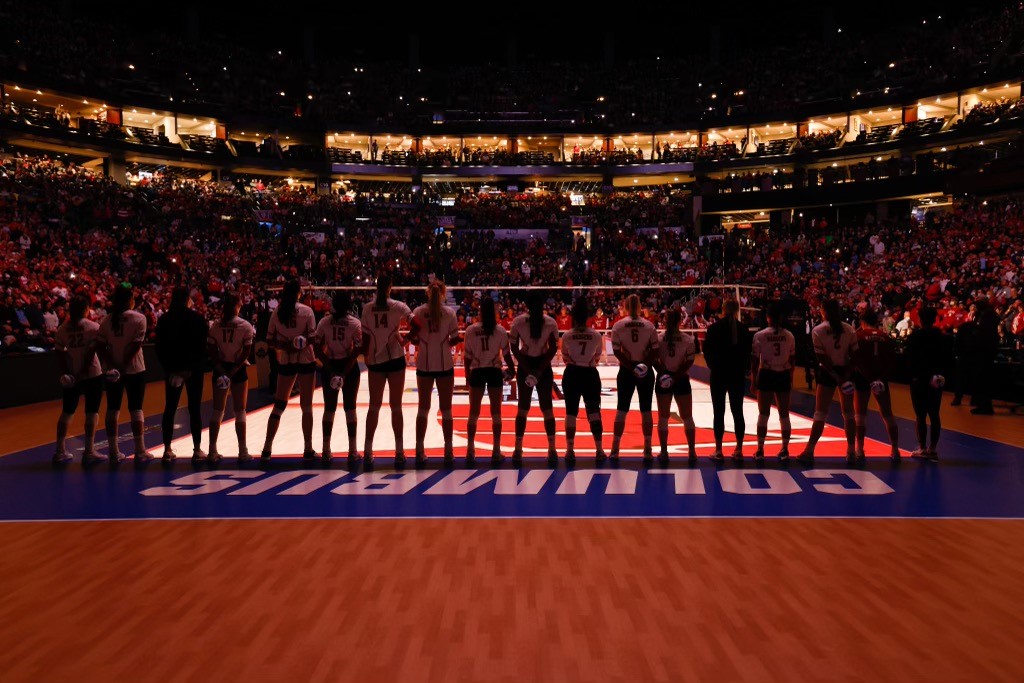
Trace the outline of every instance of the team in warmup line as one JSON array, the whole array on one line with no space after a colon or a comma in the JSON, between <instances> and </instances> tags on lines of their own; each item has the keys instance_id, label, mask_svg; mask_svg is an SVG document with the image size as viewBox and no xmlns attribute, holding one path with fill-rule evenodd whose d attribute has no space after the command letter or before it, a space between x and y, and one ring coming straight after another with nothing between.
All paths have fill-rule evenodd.
<instances>
[{"instance_id":1,"label":"team in warmup line","mask_svg":"<svg viewBox=\"0 0 1024 683\"><path fill-rule=\"evenodd\" d=\"M605 352L603 333L588 325L592 313L586 297L577 298L570 309L571 327L562 335L540 296L530 298L527 312L512 319L509 331L499 324L493 299L482 297L478 319L461 333L456 313L445 304L446 286L437 279L426 288L427 302L414 310L391 297L391 278L379 276L375 296L356 313L351 295L342 289L333 296L332 311L317 323L313 310L301 302L299 281L286 282L269 322L266 343L278 353L277 377L261 460L269 460L283 413L297 384L305 460L333 460L332 434L340 397L345 416L349 465L372 466L374 438L387 389L397 466L405 464L402 399L406 378L406 358L401 328L408 326L405 342L416 346L417 411L415 433L415 462L426 463L425 439L436 388L446 462L454 461L452 400L455 386L454 349L461 344L469 398L466 461L475 462L475 437L485 394L490 410L493 448L490 461L500 464L502 385L515 382L517 400L513 462L521 462L528 417L536 390L551 466L558 462L553 394L558 394L551 362L560 353L563 363L565 462L572 464L581 401L594 440L596 461L617 460L626 423L636 393L642 429L644 463L652 462L656 408L660 461L669 459L669 422L674 407L683 425L690 463L697 460L690 374L697 352L695 337L680 330L681 312L676 307L665 311L662 332L641 315L640 297L632 293L623 301L625 315L611 327L611 348L620 365L616 378L617 402L610 450L605 452L598 366ZM122 398L127 394L137 463L154 459L143 442L145 316L134 310L135 293L127 282L113 293L110 313L98 324L88 319L90 302L82 295L71 300L69 317L56 331L64 401L57 425L56 465L73 459L66 446L66 432L81 399L85 402L84 464L124 461L117 434ZM188 289L178 287L156 329L157 354L166 372L163 424L164 462L171 462L174 419L183 390L187 398L194 463L220 461L219 434L228 399L232 398L239 463L253 460L246 447L247 366L256 336L254 327L239 316L240 300L230 292L220 298L221 317L210 323L192 309ZM790 399L796 365L796 339L783 327L781 307L773 303L766 311L767 327L752 335L739 319L739 303L725 301L721 318L709 327L702 348L709 369L715 446L711 459L722 462L726 400L734 417L735 447L730 457L742 461L745 430L743 403L748 373L758 402L755 460L763 462L771 407L775 405L782 434L777 459L788 461L791 436ZM843 321L838 303L831 299L822 306L823 321L810 332L818 367L814 416L809 440L797 460L810 465L838 388L850 465L863 461L867 407L874 396L889 437L892 460L901 458L888 385L897 359L894 343L880 331L874 311L862 311L859 330ZM917 418L918 457L936 461L941 393L951 353L934 327L934 310L921 311L922 327L911 335L908 345L912 401ZM213 411L209 423L209 455L200 450L203 375L212 364ZM362 456L357 445L357 396L362 377L359 356L365 361L369 395ZM313 397L318 373L323 392L322 449L319 457L313 447ZM96 452L95 436L103 394L107 401L108 457Z\"/></svg>"}]
</instances>

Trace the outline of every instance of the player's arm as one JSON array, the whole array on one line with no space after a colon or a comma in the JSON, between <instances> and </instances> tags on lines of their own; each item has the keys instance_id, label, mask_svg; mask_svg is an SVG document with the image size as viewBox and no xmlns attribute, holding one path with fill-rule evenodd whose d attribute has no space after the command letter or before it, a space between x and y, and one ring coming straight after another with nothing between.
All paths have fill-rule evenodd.
<instances>
[{"instance_id":1,"label":"player's arm","mask_svg":"<svg viewBox=\"0 0 1024 683\"><path fill-rule=\"evenodd\" d=\"M552 331L548 339L548 342L546 350L543 356L544 362L549 365L558 351L559 345L559 341L557 329Z\"/></svg>"},{"instance_id":2,"label":"player's arm","mask_svg":"<svg viewBox=\"0 0 1024 683\"><path fill-rule=\"evenodd\" d=\"M347 361L342 371L347 375L358 362L358 356L364 347L362 328L361 328L354 333L352 345L349 351Z\"/></svg>"},{"instance_id":3,"label":"player's arm","mask_svg":"<svg viewBox=\"0 0 1024 683\"><path fill-rule=\"evenodd\" d=\"M409 330L406 336L406 341L414 345L419 345L420 341L419 334L422 324L417 315L409 316Z\"/></svg>"},{"instance_id":4,"label":"player's arm","mask_svg":"<svg viewBox=\"0 0 1024 683\"><path fill-rule=\"evenodd\" d=\"M566 335L563 335L559 341L559 349L563 364L568 365L570 362L570 358L567 352L566 346L569 342L566 341Z\"/></svg>"},{"instance_id":5,"label":"player's arm","mask_svg":"<svg viewBox=\"0 0 1024 683\"><path fill-rule=\"evenodd\" d=\"M507 341L502 351L502 354L505 360L508 372L514 377L516 372L516 366L513 359L513 355L510 346Z\"/></svg>"},{"instance_id":6,"label":"player's arm","mask_svg":"<svg viewBox=\"0 0 1024 683\"><path fill-rule=\"evenodd\" d=\"M205 347L206 353L213 365L214 371L220 375L225 374L218 347L215 339L213 335L213 329L211 326L207 335ZM160 326L158 323L157 329L159 333Z\"/></svg>"},{"instance_id":7,"label":"player's arm","mask_svg":"<svg viewBox=\"0 0 1024 683\"><path fill-rule=\"evenodd\" d=\"M621 365L634 365L633 361L626 355L618 339L618 338L613 329L612 338L612 349L614 355Z\"/></svg>"},{"instance_id":8,"label":"player's arm","mask_svg":"<svg viewBox=\"0 0 1024 683\"><path fill-rule=\"evenodd\" d=\"M652 324L650 336L644 355L645 363L649 365L656 363L660 353L659 354L660 345L657 333Z\"/></svg>"},{"instance_id":9,"label":"player's arm","mask_svg":"<svg viewBox=\"0 0 1024 683\"><path fill-rule=\"evenodd\" d=\"M517 326L513 323L510 333L510 350L515 359L521 363L524 355L520 343L520 338Z\"/></svg>"}]
</instances>

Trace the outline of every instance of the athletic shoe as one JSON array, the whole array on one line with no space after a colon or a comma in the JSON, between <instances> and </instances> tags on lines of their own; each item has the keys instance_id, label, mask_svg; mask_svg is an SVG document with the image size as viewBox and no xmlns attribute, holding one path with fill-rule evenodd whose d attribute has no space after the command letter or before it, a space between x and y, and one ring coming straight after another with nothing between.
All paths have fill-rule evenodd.
<instances>
[{"instance_id":1,"label":"athletic shoe","mask_svg":"<svg viewBox=\"0 0 1024 683\"><path fill-rule=\"evenodd\" d=\"M652 451L646 448L643 453L643 463L648 465L652 463L654 459Z\"/></svg>"},{"instance_id":2,"label":"athletic shoe","mask_svg":"<svg viewBox=\"0 0 1024 683\"><path fill-rule=\"evenodd\" d=\"M264 450L260 455L261 461L268 462L272 459L272 453L268 450Z\"/></svg>"},{"instance_id":3,"label":"athletic shoe","mask_svg":"<svg viewBox=\"0 0 1024 683\"><path fill-rule=\"evenodd\" d=\"M862 451L856 454L856 461L858 465L862 465L866 463L866 453Z\"/></svg>"},{"instance_id":4,"label":"athletic shoe","mask_svg":"<svg viewBox=\"0 0 1024 683\"><path fill-rule=\"evenodd\" d=\"M364 468L366 470L372 470L374 466L374 457L371 451L366 451L364 454L362 459ZM350 464L352 461L350 458Z\"/></svg>"},{"instance_id":5,"label":"athletic shoe","mask_svg":"<svg viewBox=\"0 0 1024 683\"><path fill-rule=\"evenodd\" d=\"M603 449L598 449L595 454L595 459L597 463L603 463L607 459L607 455Z\"/></svg>"},{"instance_id":6,"label":"athletic shoe","mask_svg":"<svg viewBox=\"0 0 1024 683\"><path fill-rule=\"evenodd\" d=\"M722 451L716 450L710 457L711 460L715 462L724 462L724 456Z\"/></svg>"},{"instance_id":7,"label":"athletic shoe","mask_svg":"<svg viewBox=\"0 0 1024 683\"><path fill-rule=\"evenodd\" d=\"M737 450L732 453L730 457L735 461L742 461L743 459L743 455L741 451Z\"/></svg>"},{"instance_id":8,"label":"athletic shoe","mask_svg":"<svg viewBox=\"0 0 1024 683\"><path fill-rule=\"evenodd\" d=\"M170 448L166 448L162 456L162 460L166 463L173 462L176 458L176 454Z\"/></svg>"},{"instance_id":9,"label":"athletic shoe","mask_svg":"<svg viewBox=\"0 0 1024 683\"><path fill-rule=\"evenodd\" d=\"M326 463L330 463L333 459L333 453L328 450L323 450L321 456L322 462Z\"/></svg>"},{"instance_id":10,"label":"athletic shoe","mask_svg":"<svg viewBox=\"0 0 1024 683\"><path fill-rule=\"evenodd\" d=\"M404 467L406 462L406 457L403 450L395 453L395 467Z\"/></svg>"},{"instance_id":11,"label":"athletic shoe","mask_svg":"<svg viewBox=\"0 0 1024 683\"><path fill-rule=\"evenodd\" d=\"M558 461L558 457L557 452L553 449L548 450L547 462L549 466L556 466Z\"/></svg>"},{"instance_id":12,"label":"athletic shoe","mask_svg":"<svg viewBox=\"0 0 1024 683\"><path fill-rule=\"evenodd\" d=\"M937 453L935 450L929 449L926 454L926 458L931 462L938 462L939 458Z\"/></svg>"},{"instance_id":13,"label":"athletic shoe","mask_svg":"<svg viewBox=\"0 0 1024 683\"><path fill-rule=\"evenodd\" d=\"M924 460L928 460L928 454L927 450L922 448L918 448L911 453L911 457Z\"/></svg>"},{"instance_id":14,"label":"athletic shoe","mask_svg":"<svg viewBox=\"0 0 1024 683\"><path fill-rule=\"evenodd\" d=\"M664 448L660 450L658 458L661 463L666 464L669 462L669 455L668 450Z\"/></svg>"},{"instance_id":15,"label":"athletic shoe","mask_svg":"<svg viewBox=\"0 0 1024 683\"><path fill-rule=\"evenodd\" d=\"M222 457L219 452L211 450L207 457L208 463L215 464L219 463Z\"/></svg>"},{"instance_id":16,"label":"athletic shoe","mask_svg":"<svg viewBox=\"0 0 1024 683\"><path fill-rule=\"evenodd\" d=\"M109 459L105 456L94 452L83 454L82 460L82 464L86 466L95 464L107 461Z\"/></svg>"},{"instance_id":17,"label":"athletic shoe","mask_svg":"<svg viewBox=\"0 0 1024 683\"><path fill-rule=\"evenodd\" d=\"M134 458L135 463L146 463L152 461L155 457L147 451L143 450L143 451L135 453Z\"/></svg>"},{"instance_id":18,"label":"athletic shoe","mask_svg":"<svg viewBox=\"0 0 1024 683\"><path fill-rule=\"evenodd\" d=\"M890 458L891 462L899 462L901 459L901 454L897 451L898 452L891 453Z\"/></svg>"},{"instance_id":19,"label":"athletic shoe","mask_svg":"<svg viewBox=\"0 0 1024 683\"><path fill-rule=\"evenodd\" d=\"M418 452L415 456L415 461L416 465L425 465L427 462L427 458L424 452Z\"/></svg>"},{"instance_id":20,"label":"athletic shoe","mask_svg":"<svg viewBox=\"0 0 1024 683\"><path fill-rule=\"evenodd\" d=\"M62 465L67 463L73 460L73 456L65 451L56 451L53 457L52 461L54 465Z\"/></svg>"},{"instance_id":21,"label":"athletic shoe","mask_svg":"<svg viewBox=\"0 0 1024 683\"><path fill-rule=\"evenodd\" d=\"M445 449L443 457L445 464L450 464L454 462L454 451L449 447Z\"/></svg>"},{"instance_id":22,"label":"athletic shoe","mask_svg":"<svg viewBox=\"0 0 1024 683\"><path fill-rule=\"evenodd\" d=\"M521 464L523 459L523 454L521 448L515 448L512 455L512 460L514 464Z\"/></svg>"},{"instance_id":23,"label":"athletic shoe","mask_svg":"<svg viewBox=\"0 0 1024 683\"><path fill-rule=\"evenodd\" d=\"M465 458L466 465L475 465L475 452L471 450L467 450Z\"/></svg>"},{"instance_id":24,"label":"athletic shoe","mask_svg":"<svg viewBox=\"0 0 1024 683\"><path fill-rule=\"evenodd\" d=\"M253 456L246 451L240 451L238 455L238 463L247 463L251 461Z\"/></svg>"},{"instance_id":25,"label":"athletic shoe","mask_svg":"<svg viewBox=\"0 0 1024 683\"><path fill-rule=\"evenodd\" d=\"M763 449L759 449L755 451L754 458L755 462L760 463L764 462L765 457Z\"/></svg>"},{"instance_id":26,"label":"athletic shoe","mask_svg":"<svg viewBox=\"0 0 1024 683\"><path fill-rule=\"evenodd\" d=\"M777 457L780 462L787 462L789 458L789 453L788 449L784 448L778 452Z\"/></svg>"},{"instance_id":27,"label":"athletic shoe","mask_svg":"<svg viewBox=\"0 0 1024 683\"><path fill-rule=\"evenodd\" d=\"M798 463L809 465L814 465L814 457L815 457L813 453L804 452L795 458Z\"/></svg>"},{"instance_id":28,"label":"athletic shoe","mask_svg":"<svg viewBox=\"0 0 1024 683\"><path fill-rule=\"evenodd\" d=\"M845 461L848 466L852 466L856 464L857 459L855 453L847 453L845 457Z\"/></svg>"},{"instance_id":29,"label":"athletic shoe","mask_svg":"<svg viewBox=\"0 0 1024 683\"><path fill-rule=\"evenodd\" d=\"M573 450L567 450L565 454L565 461L567 465L571 465L575 464L576 458L575 454Z\"/></svg>"},{"instance_id":30,"label":"athletic shoe","mask_svg":"<svg viewBox=\"0 0 1024 683\"><path fill-rule=\"evenodd\" d=\"M193 454L191 459L193 464L200 463L206 461L207 457L205 453L200 449L196 448L198 449L194 449Z\"/></svg>"},{"instance_id":31,"label":"athletic shoe","mask_svg":"<svg viewBox=\"0 0 1024 683\"><path fill-rule=\"evenodd\" d=\"M617 448L613 448L609 455L611 462L619 462L619 451Z\"/></svg>"},{"instance_id":32,"label":"athletic shoe","mask_svg":"<svg viewBox=\"0 0 1024 683\"><path fill-rule=\"evenodd\" d=\"M696 464L698 457L695 451L690 451L688 455L688 463L691 465Z\"/></svg>"},{"instance_id":33,"label":"athletic shoe","mask_svg":"<svg viewBox=\"0 0 1024 683\"><path fill-rule=\"evenodd\" d=\"M493 450L491 457L491 463L496 465L502 463L504 460L504 456L500 450Z\"/></svg>"},{"instance_id":34,"label":"athletic shoe","mask_svg":"<svg viewBox=\"0 0 1024 683\"><path fill-rule=\"evenodd\" d=\"M302 457L304 461L309 461L316 460L317 456L316 452L312 449L304 450Z\"/></svg>"}]
</instances>

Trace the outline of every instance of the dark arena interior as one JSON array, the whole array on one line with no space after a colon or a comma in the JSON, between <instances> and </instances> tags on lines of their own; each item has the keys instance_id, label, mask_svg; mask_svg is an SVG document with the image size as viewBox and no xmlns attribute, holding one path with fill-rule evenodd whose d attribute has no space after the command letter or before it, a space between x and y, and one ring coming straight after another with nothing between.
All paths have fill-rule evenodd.
<instances>
[{"instance_id":1,"label":"dark arena interior","mask_svg":"<svg viewBox=\"0 0 1024 683\"><path fill-rule=\"evenodd\" d=\"M416 681L1024 681L1024 345L1024 4L1017 2L730 6L366 7L185 2L159 7L0 0L0 603L1 683Z\"/></svg>"}]
</instances>

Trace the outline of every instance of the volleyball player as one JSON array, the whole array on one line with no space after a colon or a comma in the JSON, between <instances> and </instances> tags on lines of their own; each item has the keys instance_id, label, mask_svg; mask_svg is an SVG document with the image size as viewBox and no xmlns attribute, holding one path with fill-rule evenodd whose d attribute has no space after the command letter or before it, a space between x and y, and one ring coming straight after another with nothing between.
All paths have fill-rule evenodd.
<instances>
[{"instance_id":1,"label":"volleyball player","mask_svg":"<svg viewBox=\"0 0 1024 683\"><path fill-rule=\"evenodd\" d=\"M62 400L62 411L58 419L56 433L56 449L53 459L54 464L60 465L71 461L74 457L66 451L66 436L69 424L81 398L85 398L85 445L82 462L87 465L106 460L103 456L96 454L94 449L95 433L99 418L99 410L103 392L102 369L95 350L95 340L100 326L87 318L90 309L88 297L77 295L69 303L69 318L55 330L55 343L61 372Z\"/></svg>"},{"instance_id":2,"label":"volleyball player","mask_svg":"<svg viewBox=\"0 0 1024 683\"><path fill-rule=\"evenodd\" d=\"M517 316L512 322L510 336L510 348L519 365L516 381L518 386L518 406L515 422L515 446L512 460L517 463L521 462L524 436L534 387L536 387L548 442L548 464L557 464L557 454L555 446L555 422L552 403L553 377L551 362L558 348L557 321L544 313L544 301L540 293L534 293L528 301L528 313Z\"/></svg>"},{"instance_id":3,"label":"volleyball player","mask_svg":"<svg viewBox=\"0 0 1024 683\"><path fill-rule=\"evenodd\" d=\"M369 406L366 417L366 428L364 446L364 465L369 466L373 464L372 445L382 403L385 384L388 388L392 427L394 434L396 465L404 464L402 394L404 390L406 371L406 359L399 331L400 324L409 318L410 310L406 304L390 298L392 280L389 274L383 273L377 278L375 299L363 306L360 319L363 333L363 349L367 365L367 375L369 390Z\"/></svg>"},{"instance_id":4,"label":"volleyball player","mask_svg":"<svg viewBox=\"0 0 1024 683\"><path fill-rule=\"evenodd\" d=\"M696 327L707 327L703 344L703 352L710 376L710 390L713 413L713 434L715 442L715 450L711 457L714 462L722 462L724 458L722 447L725 429L725 413L727 399L733 422L735 446L731 456L734 461L741 461L743 457L743 443L745 438L744 397L747 375L749 371L752 343L752 336L739 318L739 302L731 298L723 303L721 317L709 326L699 313L695 316Z\"/></svg>"},{"instance_id":5,"label":"volleyball player","mask_svg":"<svg viewBox=\"0 0 1024 683\"><path fill-rule=\"evenodd\" d=\"M419 399L416 420L416 463L421 465L426 462L424 441L431 408L433 389L436 384L438 394L444 444L444 461L449 464L454 458L452 441L453 429L452 400L454 388L454 363L452 349L459 339L458 321L454 310L442 304L446 296L446 285L439 279L435 279L427 288L427 303L414 309L410 321L410 338L417 346L417 390Z\"/></svg>"},{"instance_id":6,"label":"volleyball player","mask_svg":"<svg viewBox=\"0 0 1024 683\"><path fill-rule=\"evenodd\" d=\"M193 443L192 463L196 464L205 461L207 456L201 449L202 423L201 413L203 386L204 364L207 356L208 322L193 309L189 290L185 287L178 286L172 291L169 308L157 321L155 333L157 355L165 372L165 404L162 419L163 459L166 464L176 459L171 447L177 411L183 389L186 393L190 431Z\"/></svg>"},{"instance_id":7,"label":"volleyball player","mask_svg":"<svg viewBox=\"0 0 1024 683\"><path fill-rule=\"evenodd\" d=\"M673 308L666 312L666 329L660 336L657 360L655 362L658 373L655 389L658 407L658 430L660 446L659 459L666 464L669 458L668 447L669 417L674 398L683 425L688 447L688 458L691 463L696 462L695 439L695 424L692 413L692 389L688 372L695 359L696 353L696 344L693 336L680 331L681 313L679 308Z\"/></svg>"},{"instance_id":8,"label":"volleyball player","mask_svg":"<svg viewBox=\"0 0 1024 683\"><path fill-rule=\"evenodd\" d=\"M579 405L582 398L596 447L595 453L597 461L603 461L606 456L602 443L603 429L600 407L601 378L596 367L603 353L604 340L602 334L587 326L590 310L587 300L582 296L574 302L571 311L571 326L561 337L561 352L565 367L562 384L565 402L566 464L575 463L574 443Z\"/></svg>"},{"instance_id":9,"label":"volleyball player","mask_svg":"<svg viewBox=\"0 0 1024 683\"><path fill-rule=\"evenodd\" d=\"M919 446L911 455L934 462L938 460L937 446L941 430L940 410L942 393L952 356L952 339L935 327L936 309L928 307L919 311L921 327L913 331L908 338L906 351L911 374L910 388L912 403L916 418L916 434Z\"/></svg>"},{"instance_id":10,"label":"volleyball player","mask_svg":"<svg viewBox=\"0 0 1024 683\"><path fill-rule=\"evenodd\" d=\"M649 369L659 349L658 335L654 325L640 316L640 300L638 294L630 294L624 302L624 316L613 325L611 334L613 351L620 364L617 379L618 402L610 458L618 460L620 443L634 391L638 394L644 442L643 458L646 463L653 459L652 446L653 425L652 408L655 376Z\"/></svg>"},{"instance_id":11,"label":"volleyball player","mask_svg":"<svg viewBox=\"0 0 1024 683\"><path fill-rule=\"evenodd\" d=\"M261 460L268 461L272 456L272 445L296 380L299 386L301 425L304 443L303 458L308 461L317 457L312 445L313 418L312 403L315 381L315 355L308 339L315 333L315 315L312 309L298 301L302 289L298 281L293 279L284 285L277 308L271 314L267 334L267 342L280 353L277 383L272 411L268 420L266 438L261 455Z\"/></svg>"},{"instance_id":12,"label":"volleyball player","mask_svg":"<svg viewBox=\"0 0 1024 683\"><path fill-rule=\"evenodd\" d=\"M118 446L118 426L119 414L125 392L127 394L131 425L134 441L136 462L148 462L154 457L146 451L144 440L144 419L143 406L145 390L145 363L142 350L147 328L147 318L141 313L134 310L135 302L134 287L126 282L117 286L112 294L111 311L101 322L96 338L97 350L107 369L106 378L107 411L105 419L110 463L116 465L125 459Z\"/></svg>"},{"instance_id":13,"label":"volleyball player","mask_svg":"<svg viewBox=\"0 0 1024 683\"><path fill-rule=\"evenodd\" d=\"M314 334L314 350L322 365L322 385L324 400L324 413L322 419L322 431L323 437L322 460L328 462L333 458L331 442L339 395L342 394L348 439L348 465L354 465L359 458L356 442L357 422L356 403L360 381L360 370L358 364L358 356L363 344L361 321L352 314L352 300L348 291L340 290L332 298L332 313L324 317L319 323Z\"/></svg>"},{"instance_id":14,"label":"volleyball player","mask_svg":"<svg viewBox=\"0 0 1024 683\"><path fill-rule=\"evenodd\" d=\"M898 443L898 428L893 414L888 380L895 367L896 358L895 343L878 326L878 316L872 309L865 309L860 318L860 327L857 331L857 348L853 355L854 372L852 377L856 391L854 398L856 458L862 463L865 459L865 446L867 409L870 397L874 395L891 444L890 459L897 462L900 458Z\"/></svg>"},{"instance_id":15,"label":"volleyball player","mask_svg":"<svg viewBox=\"0 0 1024 683\"><path fill-rule=\"evenodd\" d=\"M213 363L212 384L213 388L212 413L209 426L209 451L208 458L211 463L217 463L221 458L217 444L229 392L232 398L239 462L247 462L252 459L247 449L246 430L246 412L248 381L248 360L255 338L255 330L253 325L239 316L241 302L236 294L227 292L220 301L222 314L220 319L210 323L208 333L208 351Z\"/></svg>"},{"instance_id":16,"label":"volleyball player","mask_svg":"<svg viewBox=\"0 0 1024 683\"><path fill-rule=\"evenodd\" d=\"M853 327L842 320L838 301L831 299L824 302L821 313L825 321L814 327L811 333L812 343L818 363L815 408L809 441L797 460L806 464L812 464L814 460L814 449L824 430L825 421L837 387L841 389L840 401L847 441L847 462L852 465L855 460L855 426L853 408L853 384L850 380L852 373L852 355L857 349L857 335Z\"/></svg>"},{"instance_id":17,"label":"volleyball player","mask_svg":"<svg viewBox=\"0 0 1024 683\"><path fill-rule=\"evenodd\" d=\"M480 320L468 327L465 333L465 366L470 402L467 426L467 445L466 459L468 464L473 464L475 457L475 438L482 401L485 389L489 399L492 431L492 463L497 464L503 460L500 445L502 426L501 408L503 379L501 365L503 356L507 366L507 375L514 378L515 370L509 344L509 335L503 327L497 324L494 300L489 296L484 296L480 303Z\"/></svg>"},{"instance_id":18,"label":"volleyball player","mask_svg":"<svg viewBox=\"0 0 1024 683\"><path fill-rule=\"evenodd\" d=\"M782 308L776 301L768 306L766 314L768 326L753 335L752 348L752 376L754 380L758 404L756 462L764 461L764 447L772 402L777 406L781 430L782 446L777 455L780 461L788 460L791 434L790 403L795 363L796 344L794 335L782 326Z\"/></svg>"}]
</instances>

